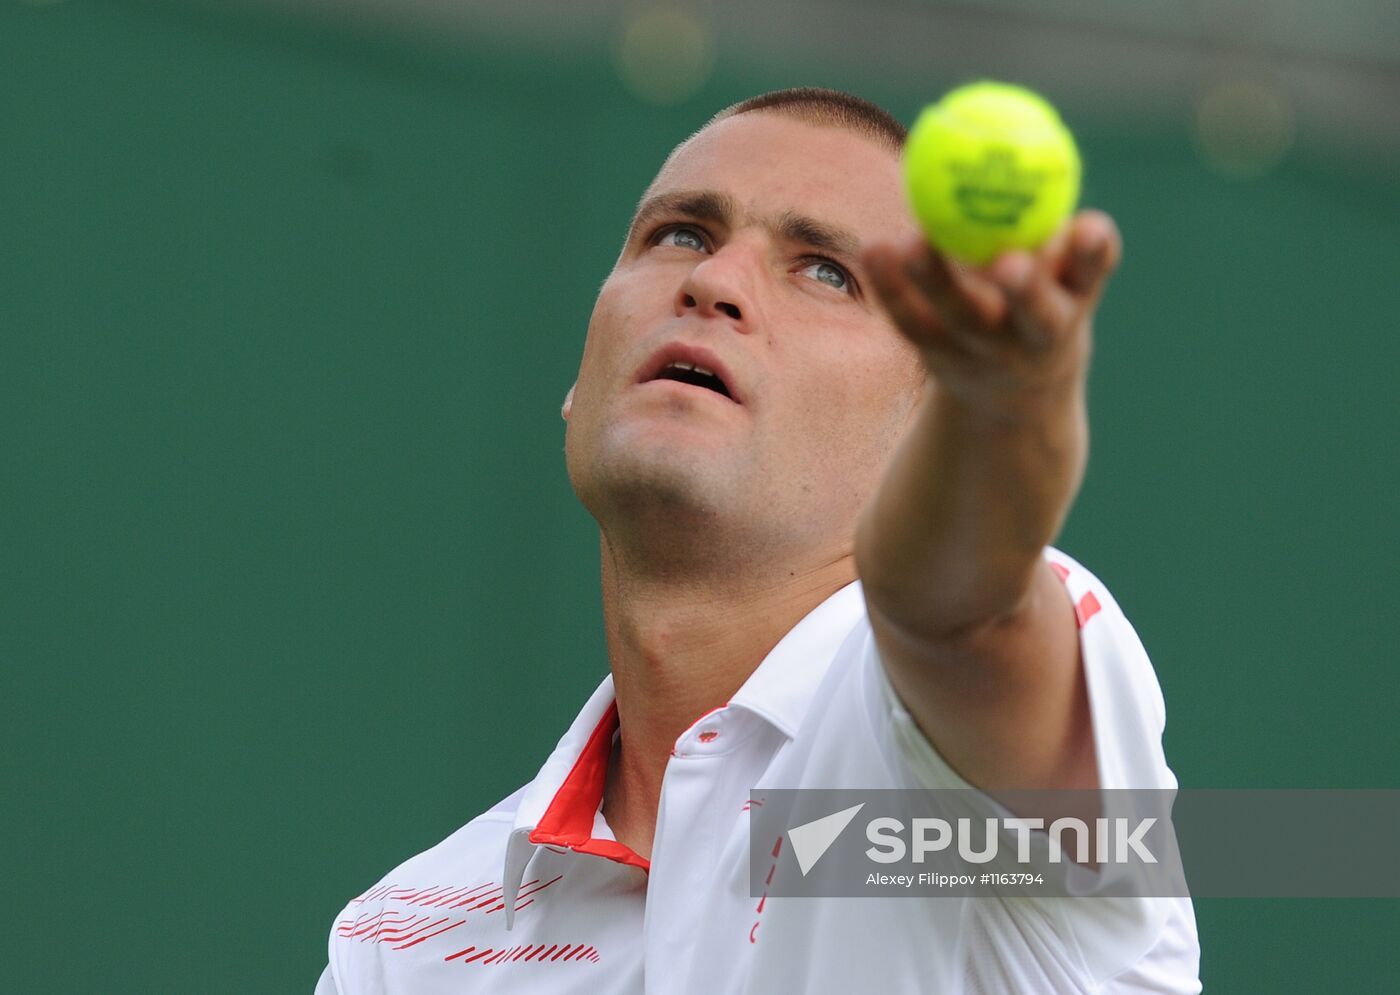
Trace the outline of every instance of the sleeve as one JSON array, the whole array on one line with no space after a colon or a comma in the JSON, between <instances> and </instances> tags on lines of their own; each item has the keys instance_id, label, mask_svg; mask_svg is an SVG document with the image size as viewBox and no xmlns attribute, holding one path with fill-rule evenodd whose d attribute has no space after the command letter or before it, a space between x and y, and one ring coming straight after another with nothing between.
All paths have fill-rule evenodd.
<instances>
[{"instance_id":1,"label":"sleeve","mask_svg":"<svg viewBox=\"0 0 1400 995\"><path fill-rule=\"evenodd\" d=\"M319 978L313 995L350 995L351 989L343 983L344 966L339 957L340 952L336 939L336 928L334 920L327 936L327 964ZM345 910L337 915L337 920L346 915Z\"/></svg>"},{"instance_id":2,"label":"sleeve","mask_svg":"<svg viewBox=\"0 0 1400 995\"><path fill-rule=\"evenodd\" d=\"M1107 789L1138 788L1175 789L1177 782L1166 761L1161 741L1165 720L1163 696L1140 638L1104 584L1078 562L1051 546L1044 555L1060 576L1075 606L1092 719L1100 787ZM1076 955L1081 970L1099 983L1133 966L1154 947L1178 901L1170 898L1112 898L1094 894L1110 882L1085 871L1072 891L1082 898L1031 899L1019 905L1000 908L998 916L1016 918L1034 917L1039 927L1063 938ZM868 624L859 667L864 695L878 747L899 784L920 788L977 790L954 771L924 735L890 685ZM1006 930L988 918L985 929ZM986 805L999 809L989 798Z\"/></svg>"},{"instance_id":3,"label":"sleeve","mask_svg":"<svg viewBox=\"0 0 1400 995\"><path fill-rule=\"evenodd\" d=\"M338 990L333 977L330 965L328 964L321 974L314 991L313 995L339 995Z\"/></svg>"},{"instance_id":4,"label":"sleeve","mask_svg":"<svg viewBox=\"0 0 1400 995\"><path fill-rule=\"evenodd\" d=\"M1138 788L1174 789L1178 784L1165 759L1161 738L1165 724L1164 701L1155 673L1138 635L1104 584L1084 567L1052 546L1044 554L1065 585L1078 619L1081 656L1086 673L1100 786L1105 789ZM973 788L950 767L918 728L889 683L871 633L862 664L873 705L881 719L893 729L898 765L922 788Z\"/></svg>"}]
</instances>

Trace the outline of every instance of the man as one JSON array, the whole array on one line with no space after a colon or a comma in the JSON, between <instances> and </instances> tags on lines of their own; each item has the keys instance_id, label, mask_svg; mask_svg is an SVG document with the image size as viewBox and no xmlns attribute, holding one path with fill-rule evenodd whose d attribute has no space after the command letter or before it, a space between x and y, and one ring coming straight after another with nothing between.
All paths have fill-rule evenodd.
<instances>
[{"instance_id":1,"label":"man","mask_svg":"<svg viewBox=\"0 0 1400 995\"><path fill-rule=\"evenodd\" d=\"M929 248L905 207L898 165L904 128L874 105L834 91L798 88L730 106L673 151L645 193L592 314L577 380L563 402L569 479L600 528L604 618L611 670L531 784L388 875L337 915L318 993L457 992L602 993L859 992L1197 992L1198 946L1189 899L754 899L749 892L748 798L755 787L1171 788L1176 784L1161 754L1161 693L1132 628L1098 578L1052 546L1085 470L1087 381L1093 312L1121 252L1118 232L1106 214L1084 211L1041 251L1008 253L980 272L951 265Z\"/></svg>"}]
</instances>

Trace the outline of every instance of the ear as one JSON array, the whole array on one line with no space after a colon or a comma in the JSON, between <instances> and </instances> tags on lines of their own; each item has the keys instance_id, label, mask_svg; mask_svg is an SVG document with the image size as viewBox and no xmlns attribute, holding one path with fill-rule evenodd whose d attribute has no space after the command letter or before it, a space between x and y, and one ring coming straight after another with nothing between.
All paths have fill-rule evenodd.
<instances>
[{"instance_id":1,"label":"ear","mask_svg":"<svg viewBox=\"0 0 1400 995\"><path fill-rule=\"evenodd\" d=\"M569 388L561 408L561 416L566 421L568 420L572 405L574 395L576 388L576 383Z\"/></svg>"}]
</instances>

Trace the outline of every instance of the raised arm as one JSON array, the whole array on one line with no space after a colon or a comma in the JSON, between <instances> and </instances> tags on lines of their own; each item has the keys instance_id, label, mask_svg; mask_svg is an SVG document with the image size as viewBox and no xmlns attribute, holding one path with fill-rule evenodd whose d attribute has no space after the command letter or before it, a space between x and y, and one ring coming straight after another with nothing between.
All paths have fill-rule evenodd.
<instances>
[{"instance_id":1,"label":"raised arm","mask_svg":"<svg viewBox=\"0 0 1400 995\"><path fill-rule=\"evenodd\" d=\"M1095 787L1096 779L1091 726L1073 604L1043 553L1061 528L1082 479L1088 452L1086 393L1094 311L1122 252L1118 230L1106 213L1082 211L1050 243L1033 253L1008 253L980 272L951 264L922 241L868 248L865 261L882 301L900 331L920 349L930 378L918 413L858 526L855 552L875 640L892 686L938 752L968 781L983 788Z\"/></svg>"}]
</instances>

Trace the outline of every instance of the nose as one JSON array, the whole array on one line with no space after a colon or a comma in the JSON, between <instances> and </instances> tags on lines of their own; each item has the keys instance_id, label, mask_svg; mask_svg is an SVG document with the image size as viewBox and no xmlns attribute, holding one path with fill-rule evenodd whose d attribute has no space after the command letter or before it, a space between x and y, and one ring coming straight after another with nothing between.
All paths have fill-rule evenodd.
<instances>
[{"instance_id":1,"label":"nose","mask_svg":"<svg viewBox=\"0 0 1400 995\"><path fill-rule=\"evenodd\" d=\"M675 301L675 311L678 317L691 313L704 317L726 317L735 322L744 323L752 317L751 295L747 289L751 279L752 268L759 264L741 246L732 243L721 248L695 265L679 289Z\"/></svg>"}]
</instances>

